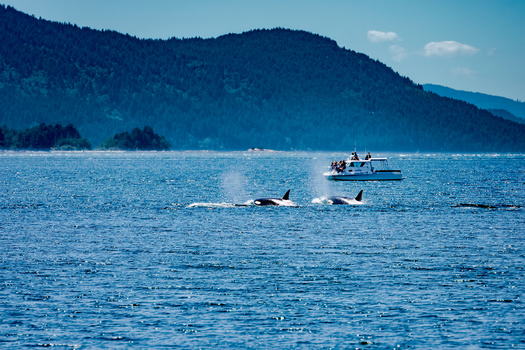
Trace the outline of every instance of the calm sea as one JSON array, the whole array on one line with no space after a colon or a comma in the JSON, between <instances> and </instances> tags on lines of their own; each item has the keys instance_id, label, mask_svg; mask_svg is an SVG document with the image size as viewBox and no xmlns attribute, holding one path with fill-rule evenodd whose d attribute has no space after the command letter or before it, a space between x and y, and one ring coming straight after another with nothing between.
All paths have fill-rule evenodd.
<instances>
[{"instance_id":1,"label":"calm sea","mask_svg":"<svg viewBox=\"0 0 525 350\"><path fill-rule=\"evenodd\" d=\"M352 348L365 349L422 348L525 349L525 154L372 154L389 157L392 167L402 169L406 179L400 182L327 182L321 175L332 161L348 157L346 153L84 152L0 152L0 348L54 347L58 349L181 348ZM249 205L255 197L281 197L289 188L296 207L260 207ZM363 189L363 203L352 205L329 205L321 199L329 195L355 196Z\"/></svg>"}]
</instances>

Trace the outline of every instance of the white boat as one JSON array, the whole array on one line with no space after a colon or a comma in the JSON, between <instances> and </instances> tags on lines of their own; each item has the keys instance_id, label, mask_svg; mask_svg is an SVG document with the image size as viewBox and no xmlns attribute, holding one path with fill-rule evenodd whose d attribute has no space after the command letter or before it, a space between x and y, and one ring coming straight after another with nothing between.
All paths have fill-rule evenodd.
<instances>
[{"instance_id":1,"label":"white boat","mask_svg":"<svg viewBox=\"0 0 525 350\"><path fill-rule=\"evenodd\" d=\"M351 158L346 161L338 162L336 166L332 165L332 170L323 174L328 180L345 181L385 181L404 180L401 170L393 170L389 168L388 162L387 158L370 158L362 160Z\"/></svg>"}]
</instances>

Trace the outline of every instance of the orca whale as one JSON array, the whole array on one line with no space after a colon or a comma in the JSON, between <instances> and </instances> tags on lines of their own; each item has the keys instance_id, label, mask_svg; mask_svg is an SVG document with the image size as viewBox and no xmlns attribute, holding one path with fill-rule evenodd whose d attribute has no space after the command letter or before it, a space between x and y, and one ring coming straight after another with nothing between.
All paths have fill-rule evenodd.
<instances>
[{"instance_id":1,"label":"orca whale","mask_svg":"<svg viewBox=\"0 0 525 350\"><path fill-rule=\"evenodd\" d=\"M363 191L362 189L354 199L346 197L336 196L332 196L327 198L327 199L331 204L336 205L341 205L350 204L354 201L362 202L362 195Z\"/></svg>"},{"instance_id":2,"label":"orca whale","mask_svg":"<svg viewBox=\"0 0 525 350\"><path fill-rule=\"evenodd\" d=\"M282 206L280 205L289 206L293 206L296 204L289 200L289 196L290 190L288 190L282 198L259 198L254 200L254 204L260 206Z\"/></svg>"}]
</instances>

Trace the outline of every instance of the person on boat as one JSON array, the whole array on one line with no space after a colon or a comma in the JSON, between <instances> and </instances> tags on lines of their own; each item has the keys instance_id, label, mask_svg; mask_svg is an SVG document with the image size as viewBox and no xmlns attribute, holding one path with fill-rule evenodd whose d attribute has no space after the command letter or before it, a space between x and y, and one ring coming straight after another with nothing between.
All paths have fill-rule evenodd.
<instances>
[{"instance_id":1,"label":"person on boat","mask_svg":"<svg viewBox=\"0 0 525 350\"><path fill-rule=\"evenodd\" d=\"M368 160L372 158L370 152L367 152L369 153L365 156L365 160Z\"/></svg>"},{"instance_id":2,"label":"person on boat","mask_svg":"<svg viewBox=\"0 0 525 350\"><path fill-rule=\"evenodd\" d=\"M340 163L340 172L344 172L346 168L346 164L345 160L341 160Z\"/></svg>"}]
</instances>

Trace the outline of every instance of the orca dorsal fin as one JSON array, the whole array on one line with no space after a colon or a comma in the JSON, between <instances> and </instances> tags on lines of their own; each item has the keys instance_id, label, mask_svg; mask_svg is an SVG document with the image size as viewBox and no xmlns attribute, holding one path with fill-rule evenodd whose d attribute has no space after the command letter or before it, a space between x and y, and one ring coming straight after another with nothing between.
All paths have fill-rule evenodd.
<instances>
[{"instance_id":1,"label":"orca dorsal fin","mask_svg":"<svg viewBox=\"0 0 525 350\"><path fill-rule=\"evenodd\" d=\"M362 200L362 196L363 190L361 190L355 198L356 201L360 201Z\"/></svg>"},{"instance_id":2,"label":"orca dorsal fin","mask_svg":"<svg viewBox=\"0 0 525 350\"><path fill-rule=\"evenodd\" d=\"M288 190L283 197L282 200L289 200L289 196L290 190Z\"/></svg>"}]
</instances>

